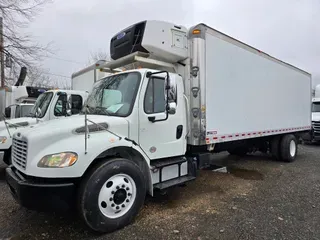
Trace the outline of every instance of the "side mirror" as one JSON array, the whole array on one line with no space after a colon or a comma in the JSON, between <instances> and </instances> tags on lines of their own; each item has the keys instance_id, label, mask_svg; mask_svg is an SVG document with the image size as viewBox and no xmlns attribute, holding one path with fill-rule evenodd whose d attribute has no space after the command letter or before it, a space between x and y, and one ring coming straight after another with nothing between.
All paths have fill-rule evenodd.
<instances>
[{"instance_id":1,"label":"side mirror","mask_svg":"<svg viewBox=\"0 0 320 240\"><path fill-rule=\"evenodd\" d=\"M167 97L169 102L175 102L176 104L177 98L177 88L176 90L177 84L175 78L168 78L170 79L166 79L165 84L165 96Z\"/></svg>"},{"instance_id":2,"label":"side mirror","mask_svg":"<svg viewBox=\"0 0 320 240\"><path fill-rule=\"evenodd\" d=\"M68 95L66 105L66 112L67 116L71 116L72 114L72 99L71 95Z\"/></svg>"},{"instance_id":3,"label":"side mirror","mask_svg":"<svg viewBox=\"0 0 320 240\"><path fill-rule=\"evenodd\" d=\"M176 83L175 78L170 78L165 80L165 94L167 102L167 113L172 115L176 113L177 103L176 105L177 99L177 93L176 88L177 84Z\"/></svg>"},{"instance_id":4,"label":"side mirror","mask_svg":"<svg viewBox=\"0 0 320 240\"><path fill-rule=\"evenodd\" d=\"M67 109L66 112L67 116L71 116L72 114L72 113L71 109Z\"/></svg>"},{"instance_id":5,"label":"side mirror","mask_svg":"<svg viewBox=\"0 0 320 240\"><path fill-rule=\"evenodd\" d=\"M175 102L170 102L168 105L167 111L169 112L167 113L173 115L177 112L176 111L177 106Z\"/></svg>"},{"instance_id":6,"label":"side mirror","mask_svg":"<svg viewBox=\"0 0 320 240\"><path fill-rule=\"evenodd\" d=\"M35 114L37 118L42 115L42 113L41 108L37 108L36 113L37 114Z\"/></svg>"}]
</instances>

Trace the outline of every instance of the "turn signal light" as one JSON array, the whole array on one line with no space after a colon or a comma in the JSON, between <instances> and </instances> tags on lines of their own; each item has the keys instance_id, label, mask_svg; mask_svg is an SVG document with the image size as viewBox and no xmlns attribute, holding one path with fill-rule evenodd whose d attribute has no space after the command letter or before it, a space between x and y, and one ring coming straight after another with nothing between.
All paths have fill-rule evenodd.
<instances>
[{"instance_id":1,"label":"turn signal light","mask_svg":"<svg viewBox=\"0 0 320 240\"><path fill-rule=\"evenodd\" d=\"M195 29L191 32L194 34L200 34L202 32L198 29Z\"/></svg>"}]
</instances>

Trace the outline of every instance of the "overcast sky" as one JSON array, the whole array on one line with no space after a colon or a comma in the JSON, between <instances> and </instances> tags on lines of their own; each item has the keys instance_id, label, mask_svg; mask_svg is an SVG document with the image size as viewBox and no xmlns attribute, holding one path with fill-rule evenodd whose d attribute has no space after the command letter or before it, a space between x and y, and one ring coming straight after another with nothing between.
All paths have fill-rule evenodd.
<instances>
[{"instance_id":1,"label":"overcast sky","mask_svg":"<svg viewBox=\"0 0 320 240\"><path fill-rule=\"evenodd\" d=\"M91 52L95 52L100 50L109 52L109 46L110 38L116 33L134 23L143 20L150 19L170 21L178 25L184 25L188 27L202 22L214 28L287 62L310 72L313 76L314 83L320 83L320 0L169 0L89 0L55 0L54 4L49 4L30 26L29 30L43 43L54 41L55 58L49 58L43 64L51 73L70 77L72 73L86 66Z\"/></svg>"}]
</instances>

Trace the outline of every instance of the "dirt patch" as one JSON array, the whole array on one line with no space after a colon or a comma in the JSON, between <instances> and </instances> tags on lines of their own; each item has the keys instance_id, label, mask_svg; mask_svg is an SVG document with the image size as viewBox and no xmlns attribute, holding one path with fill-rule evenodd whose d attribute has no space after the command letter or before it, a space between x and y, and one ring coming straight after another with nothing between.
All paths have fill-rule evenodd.
<instances>
[{"instance_id":1,"label":"dirt patch","mask_svg":"<svg viewBox=\"0 0 320 240\"><path fill-rule=\"evenodd\" d=\"M251 170L238 168L234 167L227 167L227 171L234 176L240 178L247 180L262 180L264 179L264 175L259 172L255 170Z\"/></svg>"},{"instance_id":2,"label":"dirt patch","mask_svg":"<svg viewBox=\"0 0 320 240\"><path fill-rule=\"evenodd\" d=\"M153 221L159 223L169 221L169 222L178 221L194 215L193 213L197 213L197 216L204 215L220 214L220 209L227 204L227 198L239 195L245 195L249 194L252 188L252 184L249 182L238 178L228 173L219 173L211 171L203 170L195 181L189 183L184 187L177 187L170 190L164 195L157 194L155 197L148 197L144 206L138 217L136 222L140 224L144 222L149 222Z\"/></svg>"}]
</instances>

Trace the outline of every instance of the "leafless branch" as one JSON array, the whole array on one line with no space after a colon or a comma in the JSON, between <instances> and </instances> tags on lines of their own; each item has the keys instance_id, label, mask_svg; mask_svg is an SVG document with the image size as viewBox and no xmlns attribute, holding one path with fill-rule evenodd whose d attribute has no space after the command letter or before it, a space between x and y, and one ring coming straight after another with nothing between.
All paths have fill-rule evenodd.
<instances>
[{"instance_id":1,"label":"leafless branch","mask_svg":"<svg viewBox=\"0 0 320 240\"><path fill-rule=\"evenodd\" d=\"M109 61L111 60L110 55L106 52L100 49L96 52L91 52L89 60L88 59L88 64L92 64L100 60L104 60Z\"/></svg>"},{"instance_id":2,"label":"leafless branch","mask_svg":"<svg viewBox=\"0 0 320 240\"><path fill-rule=\"evenodd\" d=\"M25 33L24 29L29 26L30 22L32 22L45 5L52 2L54 0L0 0L0 15L3 19L3 30L4 48L1 50L4 54L6 59L12 59L13 64L11 69L6 69L6 76L9 70L10 75L6 77L6 84L8 84L19 74L20 68L24 66L28 68L28 72L32 72L36 69L41 69L41 63L44 57L54 53L51 49L52 43L48 43L47 45L39 45L31 35Z\"/></svg>"}]
</instances>

